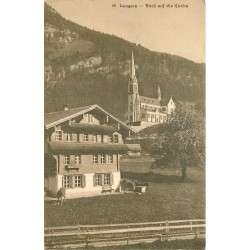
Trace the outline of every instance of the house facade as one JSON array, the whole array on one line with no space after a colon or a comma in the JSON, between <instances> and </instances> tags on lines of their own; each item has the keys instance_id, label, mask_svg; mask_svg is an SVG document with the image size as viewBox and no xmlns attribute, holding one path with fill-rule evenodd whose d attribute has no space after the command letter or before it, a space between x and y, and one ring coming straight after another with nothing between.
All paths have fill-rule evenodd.
<instances>
[{"instance_id":1,"label":"house facade","mask_svg":"<svg viewBox=\"0 0 250 250\"><path fill-rule=\"evenodd\" d=\"M176 107L172 97L170 99L165 105L161 97L161 91L159 85L157 91L157 98L148 97L139 95L139 87L138 82L135 71L135 66L133 53L132 51L131 70L129 79L128 90L128 107L127 112L125 115L127 124L131 125L137 131L150 126L161 123L168 122L172 115Z\"/></svg>"},{"instance_id":2,"label":"house facade","mask_svg":"<svg viewBox=\"0 0 250 250\"><path fill-rule=\"evenodd\" d=\"M81 197L90 194L100 194L107 191L111 191L120 192L120 157L131 149L124 142L127 137L134 133L134 130L110 114L98 105L91 105L73 109L66 108L62 111L45 114L45 162L44 181L45 187L52 195L56 195L57 191L63 186L66 190L66 198L75 197Z\"/></svg>"}]
</instances>

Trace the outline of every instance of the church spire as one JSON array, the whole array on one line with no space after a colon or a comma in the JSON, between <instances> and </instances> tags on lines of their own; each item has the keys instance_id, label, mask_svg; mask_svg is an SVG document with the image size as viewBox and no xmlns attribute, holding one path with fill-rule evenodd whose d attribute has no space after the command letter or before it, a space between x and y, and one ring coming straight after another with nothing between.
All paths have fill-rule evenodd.
<instances>
[{"instance_id":1,"label":"church spire","mask_svg":"<svg viewBox=\"0 0 250 250\"><path fill-rule=\"evenodd\" d=\"M135 77L135 66L134 62L133 49L132 51L132 55L131 68L131 78L134 79Z\"/></svg>"},{"instance_id":2,"label":"church spire","mask_svg":"<svg viewBox=\"0 0 250 250\"><path fill-rule=\"evenodd\" d=\"M157 97L160 102L161 100L161 91L159 86L158 84Z\"/></svg>"}]
</instances>

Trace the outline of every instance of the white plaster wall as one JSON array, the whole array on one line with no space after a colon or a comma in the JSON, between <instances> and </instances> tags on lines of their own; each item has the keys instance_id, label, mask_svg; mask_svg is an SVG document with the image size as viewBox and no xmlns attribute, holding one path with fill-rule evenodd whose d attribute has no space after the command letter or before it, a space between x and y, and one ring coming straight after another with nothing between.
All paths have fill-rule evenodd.
<instances>
[{"instance_id":1,"label":"white plaster wall","mask_svg":"<svg viewBox=\"0 0 250 250\"><path fill-rule=\"evenodd\" d=\"M112 186L115 191L120 191L118 192L122 191L120 189L120 182L121 178L120 171L118 172L112 172L113 176L113 178L114 182Z\"/></svg>"},{"instance_id":2,"label":"white plaster wall","mask_svg":"<svg viewBox=\"0 0 250 250\"><path fill-rule=\"evenodd\" d=\"M102 192L102 186L94 186L93 183L93 179L94 173L89 173L91 174L84 174L85 178L85 183L84 187L78 188L70 188L66 189L66 198L71 198L82 197L95 194L101 194ZM120 190L120 181L121 177L120 176L120 172L112 172L113 176L113 183L112 188L117 192L121 191ZM57 191L62 185L62 175L58 175L57 184L58 188Z\"/></svg>"}]
</instances>

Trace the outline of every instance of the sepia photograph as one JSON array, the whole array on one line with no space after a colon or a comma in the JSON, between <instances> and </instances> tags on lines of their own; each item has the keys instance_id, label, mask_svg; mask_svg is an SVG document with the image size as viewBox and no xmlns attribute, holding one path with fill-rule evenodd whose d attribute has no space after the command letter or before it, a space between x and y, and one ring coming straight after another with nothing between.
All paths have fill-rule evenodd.
<instances>
[{"instance_id":1,"label":"sepia photograph","mask_svg":"<svg viewBox=\"0 0 250 250\"><path fill-rule=\"evenodd\" d=\"M206 3L202 0L72 0L45 0L44 5L44 243L45 249L206 249L206 51L205 44L206 22Z\"/></svg>"},{"instance_id":2,"label":"sepia photograph","mask_svg":"<svg viewBox=\"0 0 250 250\"><path fill-rule=\"evenodd\" d=\"M233 1L179 0L19 0L1 2L1 99L1 196L1 249L49 250L56 249L94 249L101 250L144 249L191 250L195 249L222 250L248 249L250 215L249 188L249 143L250 139L249 98L249 77L250 38L248 34L250 19L250 3L246 0Z\"/></svg>"}]
</instances>

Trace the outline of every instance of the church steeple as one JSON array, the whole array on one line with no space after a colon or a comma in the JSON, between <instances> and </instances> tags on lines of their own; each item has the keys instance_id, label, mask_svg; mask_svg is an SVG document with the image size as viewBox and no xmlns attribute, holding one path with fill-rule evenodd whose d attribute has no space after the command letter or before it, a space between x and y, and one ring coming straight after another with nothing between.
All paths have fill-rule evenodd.
<instances>
[{"instance_id":1,"label":"church steeple","mask_svg":"<svg viewBox=\"0 0 250 250\"><path fill-rule=\"evenodd\" d=\"M132 49L132 54L131 67L131 78L134 79L135 75L135 67L134 60L133 51Z\"/></svg>"},{"instance_id":2,"label":"church steeple","mask_svg":"<svg viewBox=\"0 0 250 250\"><path fill-rule=\"evenodd\" d=\"M132 50L131 66L131 68L129 80L129 93L138 93L138 83L135 73L135 68L134 57L133 52Z\"/></svg>"},{"instance_id":3,"label":"church steeple","mask_svg":"<svg viewBox=\"0 0 250 250\"><path fill-rule=\"evenodd\" d=\"M135 72L135 67L133 51L132 50L131 66L131 70L129 79L128 90L128 121L131 122L135 122L139 120L140 116L140 99L138 89L138 83Z\"/></svg>"},{"instance_id":4,"label":"church steeple","mask_svg":"<svg viewBox=\"0 0 250 250\"><path fill-rule=\"evenodd\" d=\"M158 84L157 97L160 102L161 100L161 91L159 86Z\"/></svg>"}]
</instances>

